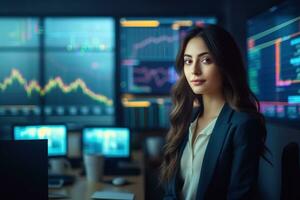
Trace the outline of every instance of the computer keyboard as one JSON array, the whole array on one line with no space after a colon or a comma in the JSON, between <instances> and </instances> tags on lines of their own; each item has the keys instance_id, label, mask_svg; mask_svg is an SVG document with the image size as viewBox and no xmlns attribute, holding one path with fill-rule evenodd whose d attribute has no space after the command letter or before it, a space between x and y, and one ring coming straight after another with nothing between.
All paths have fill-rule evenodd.
<instances>
[{"instance_id":1,"label":"computer keyboard","mask_svg":"<svg viewBox=\"0 0 300 200\"><path fill-rule=\"evenodd\" d=\"M141 171L139 167L132 167L134 166L129 167L114 165L116 166L105 166L104 169L104 174L107 175L124 175L131 176L129 175L135 176L133 175L138 175L142 172Z\"/></svg>"},{"instance_id":2,"label":"computer keyboard","mask_svg":"<svg viewBox=\"0 0 300 200\"><path fill-rule=\"evenodd\" d=\"M55 174L49 174L48 177L48 186L50 182L54 183L60 181L58 180L63 180L63 185L66 185L73 184L75 180L75 176L71 175L67 175Z\"/></svg>"},{"instance_id":3,"label":"computer keyboard","mask_svg":"<svg viewBox=\"0 0 300 200\"><path fill-rule=\"evenodd\" d=\"M56 189L61 188L64 184L64 180L62 179L48 179L48 188L51 189Z\"/></svg>"},{"instance_id":4,"label":"computer keyboard","mask_svg":"<svg viewBox=\"0 0 300 200\"><path fill-rule=\"evenodd\" d=\"M48 199L66 199L70 198L69 195L62 193L56 193L50 192L52 193L48 193Z\"/></svg>"},{"instance_id":5,"label":"computer keyboard","mask_svg":"<svg viewBox=\"0 0 300 200\"><path fill-rule=\"evenodd\" d=\"M104 174L107 175L139 175L141 172L139 167L137 163L133 162L124 161L114 162L113 161L105 163L104 168Z\"/></svg>"},{"instance_id":6,"label":"computer keyboard","mask_svg":"<svg viewBox=\"0 0 300 200\"><path fill-rule=\"evenodd\" d=\"M141 172L142 171L138 168L127 168L111 167L105 167L104 170L104 175L121 175L132 176L139 175ZM85 176L86 174L85 169L83 169L81 173L80 174L80 175Z\"/></svg>"}]
</instances>

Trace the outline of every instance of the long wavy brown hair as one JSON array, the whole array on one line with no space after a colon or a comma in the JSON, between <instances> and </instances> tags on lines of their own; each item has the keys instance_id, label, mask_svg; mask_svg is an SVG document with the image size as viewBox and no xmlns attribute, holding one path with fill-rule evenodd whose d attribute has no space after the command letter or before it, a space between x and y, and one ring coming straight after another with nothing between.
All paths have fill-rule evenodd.
<instances>
[{"instance_id":1,"label":"long wavy brown hair","mask_svg":"<svg viewBox=\"0 0 300 200\"><path fill-rule=\"evenodd\" d=\"M195 37L199 37L203 39L207 46L223 78L223 87L222 89L225 100L233 110L248 112L255 114L260 118L264 128L265 126L265 122L264 118L259 112L259 103L257 99L250 89L247 80L247 74L239 48L230 34L225 30L219 26L215 25L209 25L203 28L197 27L187 33L183 40L176 59L176 70L179 76L179 79L173 87L171 92L173 107L170 116L170 128L166 137L166 144L164 147L164 158L161 169L160 179L161 183L169 181L173 176L176 169L179 165L179 151L184 138L190 124L193 108L193 103L198 102L200 109L203 105L201 95L195 95L189 85L183 72L185 48L190 40ZM264 143L266 135L265 133L262 137L262 144Z\"/></svg>"}]
</instances>

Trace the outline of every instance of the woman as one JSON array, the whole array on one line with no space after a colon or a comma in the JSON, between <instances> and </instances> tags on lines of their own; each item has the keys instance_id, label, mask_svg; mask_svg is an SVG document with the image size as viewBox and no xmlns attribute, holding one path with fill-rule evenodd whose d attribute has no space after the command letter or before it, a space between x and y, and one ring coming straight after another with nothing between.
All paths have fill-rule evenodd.
<instances>
[{"instance_id":1,"label":"woman","mask_svg":"<svg viewBox=\"0 0 300 200\"><path fill-rule=\"evenodd\" d=\"M230 34L219 26L211 25L202 28L195 28L186 35L176 61L176 68L180 78L172 90L172 95L174 106L170 116L171 127L167 135L163 162L161 168L161 180L164 184L166 192L163 199L210 200L230 199L241 200L252 199L255 193L258 170L259 157L263 153L266 134L264 119L259 112L259 103L247 84L247 78L240 51ZM194 115L190 114L195 110Z\"/></svg>"}]
</instances>

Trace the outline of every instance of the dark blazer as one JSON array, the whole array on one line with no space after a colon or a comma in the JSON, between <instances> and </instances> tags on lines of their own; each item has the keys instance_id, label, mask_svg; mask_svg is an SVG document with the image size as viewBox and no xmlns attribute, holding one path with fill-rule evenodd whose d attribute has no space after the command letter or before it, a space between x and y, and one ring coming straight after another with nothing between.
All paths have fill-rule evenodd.
<instances>
[{"instance_id":1,"label":"dark blazer","mask_svg":"<svg viewBox=\"0 0 300 200\"><path fill-rule=\"evenodd\" d=\"M265 127L255 115L244 112L239 112L235 111L226 103L223 107L217 120L205 152L202 168L197 189L196 200L220 200L224 199L233 200L242 200L253 199L256 192L258 172L259 160L261 149L263 145L262 140L262 136L265 132ZM164 200L178 200L180 196L182 185L182 181L180 177L180 170L177 166L174 175L169 182L165 184L165 191ZM181 159L182 154L188 139L188 133L187 133L180 147L179 159ZM197 113L193 119L194 120L197 115Z\"/></svg>"}]
</instances>

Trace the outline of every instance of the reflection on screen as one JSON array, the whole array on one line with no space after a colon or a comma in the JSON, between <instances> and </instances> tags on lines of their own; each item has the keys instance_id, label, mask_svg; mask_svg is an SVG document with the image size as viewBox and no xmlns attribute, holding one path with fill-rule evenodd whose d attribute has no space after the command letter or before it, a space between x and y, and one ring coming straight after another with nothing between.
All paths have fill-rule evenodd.
<instances>
[{"instance_id":1,"label":"reflection on screen","mask_svg":"<svg viewBox=\"0 0 300 200\"><path fill-rule=\"evenodd\" d=\"M85 128L83 131L83 149L84 153L89 154L102 154L106 157L129 157L130 151L130 134L129 129L125 128Z\"/></svg>"},{"instance_id":2,"label":"reflection on screen","mask_svg":"<svg viewBox=\"0 0 300 200\"><path fill-rule=\"evenodd\" d=\"M17 140L21 140L42 139L47 139L48 141L48 155L51 156L63 156L67 155L67 130L65 126L63 125L36 125L32 126L18 126L14 127L14 138Z\"/></svg>"}]
</instances>

